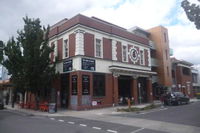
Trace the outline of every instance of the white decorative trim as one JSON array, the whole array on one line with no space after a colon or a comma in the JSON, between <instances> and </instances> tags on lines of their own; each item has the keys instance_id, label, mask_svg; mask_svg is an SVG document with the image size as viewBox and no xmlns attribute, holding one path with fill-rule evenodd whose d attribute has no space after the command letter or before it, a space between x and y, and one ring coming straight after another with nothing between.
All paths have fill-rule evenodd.
<instances>
[{"instance_id":1,"label":"white decorative trim","mask_svg":"<svg viewBox=\"0 0 200 133\"><path fill-rule=\"evenodd\" d=\"M76 44L75 55L84 55L84 31L79 29L75 31L75 39L76 37L75 41L76 39Z\"/></svg>"},{"instance_id":2,"label":"white decorative trim","mask_svg":"<svg viewBox=\"0 0 200 133\"><path fill-rule=\"evenodd\" d=\"M117 60L117 45L116 47L117 41L113 40L112 40L112 60Z\"/></svg>"},{"instance_id":3,"label":"white decorative trim","mask_svg":"<svg viewBox=\"0 0 200 133\"><path fill-rule=\"evenodd\" d=\"M129 49L129 56L131 60L134 64L140 59L140 55L138 50L135 48L133 47ZM133 56L134 54L135 56L136 57Z\"/></svg>"}]
</instances>

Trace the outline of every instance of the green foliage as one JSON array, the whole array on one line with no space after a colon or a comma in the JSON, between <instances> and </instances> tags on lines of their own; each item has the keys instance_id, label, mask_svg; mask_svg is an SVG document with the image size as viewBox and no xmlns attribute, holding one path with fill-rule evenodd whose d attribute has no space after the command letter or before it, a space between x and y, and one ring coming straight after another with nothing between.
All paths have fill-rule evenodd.
<instances>
[{"instance_id":1,"label":"green foliage","mask_svg":"<svg viewBox=\"0 0 200 133\"><path fill-rule=\"evenodd\" d=\"M158 105L151 104L149 105L148 105L144 107L135 107L127 108L123 108L117 109L117 112L135 112L148 110L153 109L158 107Z\"/></svg>"},{"instance_id":2,"label":"green foliage","mask_svg":"<svg viewBox=\"0 0 200 133\"><path fill-rule=\"evenodd\" d=\"M200 29L200 9L199 5L193 4L192 4L187 0L183 0L181 4L181 5L185 12L188 18L191 22L195 22L193 23L195 24L197 29ZM199 1L200 3L200 0L198 0Z\"/></svg>"},{"instance_id":3,"label":"green foliage","mask_svg":"<svg viewBox=\"0 0 200 133\"><path fill-rule=\"evenodd\" d=\"M49 27L45 28L40 25L40 20L38 19L31 19L27 17L23 18L25 24L23 29L20 31L18 31L18 35L15 42L15 39L13 38L9 40L5 48L4 49L6 57L3 63L3 64L8 70L9 74L12 74L11 79L13 83L18 88L33 92L33 93L37 94L38 92L51 87L51 82L55 76L55 64L51 64L51 62L49 56L52 51L53 53L53 48L49 47L48 44L48 39Z\"/></svg>"}]
</instances>

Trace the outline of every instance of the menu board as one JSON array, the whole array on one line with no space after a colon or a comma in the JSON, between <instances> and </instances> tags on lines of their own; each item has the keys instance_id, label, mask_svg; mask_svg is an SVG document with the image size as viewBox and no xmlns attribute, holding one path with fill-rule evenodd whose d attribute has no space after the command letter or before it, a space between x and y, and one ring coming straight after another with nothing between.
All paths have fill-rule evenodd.
<instances>
[{"instance_id":1,"label":"menu board","mask_svg":"<svg viewBox=\"0 0 200 133\"><path fill-rule=\"evenodd\" d=\"M82 78L82 95L89 95L90 93L90 80L89 75L83 75Z\"/></svg>"},{"instance_id":2,"label":"menu board","mask_svg":"<svg viewBox=\"0 0 200 133\"><path fill-rule=\"evenodd\" d=\"M72 70L72 60L65 60L63 63L63 72L73 71Z\"/></svg>"},{"instance_id":3,"label":"menu board","mask_svg":"<svg viewBox=\"0 0 200 133\"><path fill-rule=\"evenodd\" d=\"M77 95L77 75L73 75L72 78L72 95Z\"/></svg>"},{"instance_id":4,"label":"menu board","mask_svg":"<svg viewBox=\"0 0 200 133\"><path fill-rule=\"evenodd\" d=\"M91 59L82 58L82 69L85 70L95 71L95 60Z\"/></svg>"}]
</instances>

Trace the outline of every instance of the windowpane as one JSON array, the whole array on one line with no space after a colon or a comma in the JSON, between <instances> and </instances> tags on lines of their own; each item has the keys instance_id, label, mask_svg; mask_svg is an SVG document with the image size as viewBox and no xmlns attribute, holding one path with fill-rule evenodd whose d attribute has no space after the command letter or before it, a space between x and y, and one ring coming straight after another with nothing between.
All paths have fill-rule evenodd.
<instances>
[{"instance_id":1,"label":"windowpane","mask_svg":"<svg viewBox=\"0 0 200 133\"><path fill-rule=\"evenodd\" d=\"M105 75L103 74L94 74L93 77L93 96L105 96Z\"/></svg>"},{"instance_id":2,"label":"windowpane","mask_svg":"<svg viewBox=\"0 0 200 133\"><path fill-rule=\"evenodd\" d=\"M127 61L127 46L123 46L122 49L122 57L123 55L122 59L123 61Z\"/></svg>"},{"instance_id":3,"label":"windowpane","mask_svg":"<svg viewBox=\"0 0 200 133\"><path fill-rule=\"evenodd\" d=\"M140 64L143 65L144 63L144 52L142 51L140 51Z\"/></svg>"},{"instance_id":4,"label":"windowpane","mask_svg":"<svg viewBox=\"0 0 200 133\"><path fill-rule=\"evenodd\" d=\"M101 57L101 40L100 39L96 39L96 55L97 57Z\"/></svg>"},{"instance_id":5,"label":"windowpane","mask_svg":"<svg viewBox=\"0 0 200 133\"><path fill-rule=\"evenodd\" d=\"M66 40L68 39L64 40L64 57L68 57L68 40Z\"/></svg>"}]
</instances>

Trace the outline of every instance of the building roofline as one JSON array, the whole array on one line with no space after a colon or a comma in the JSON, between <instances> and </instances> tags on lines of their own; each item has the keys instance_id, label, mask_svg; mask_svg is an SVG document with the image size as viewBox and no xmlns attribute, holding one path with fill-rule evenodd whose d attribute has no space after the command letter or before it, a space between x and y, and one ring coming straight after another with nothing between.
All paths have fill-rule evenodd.
<instances>
[{"instance_id":1,"label":"building roofline","mask_svg":"<svg viewBox=\"0 0 200 133\"><path fill-rule=\"evenodd\" d=\"M119 26L117 26L108 22L105 21L94 17L92 18L79 14L69 19L65 22L62 24L55 27L50 30L49 34L49 38L53 38L51 37L58 35L63 32L74 26L79 24L82 25L101 31L111 34L119 36L127 39L141 43L147 45L149 45L149 40L147 38L141 37L128 31L125 29Z\"/></svg>"}]
</instances>

